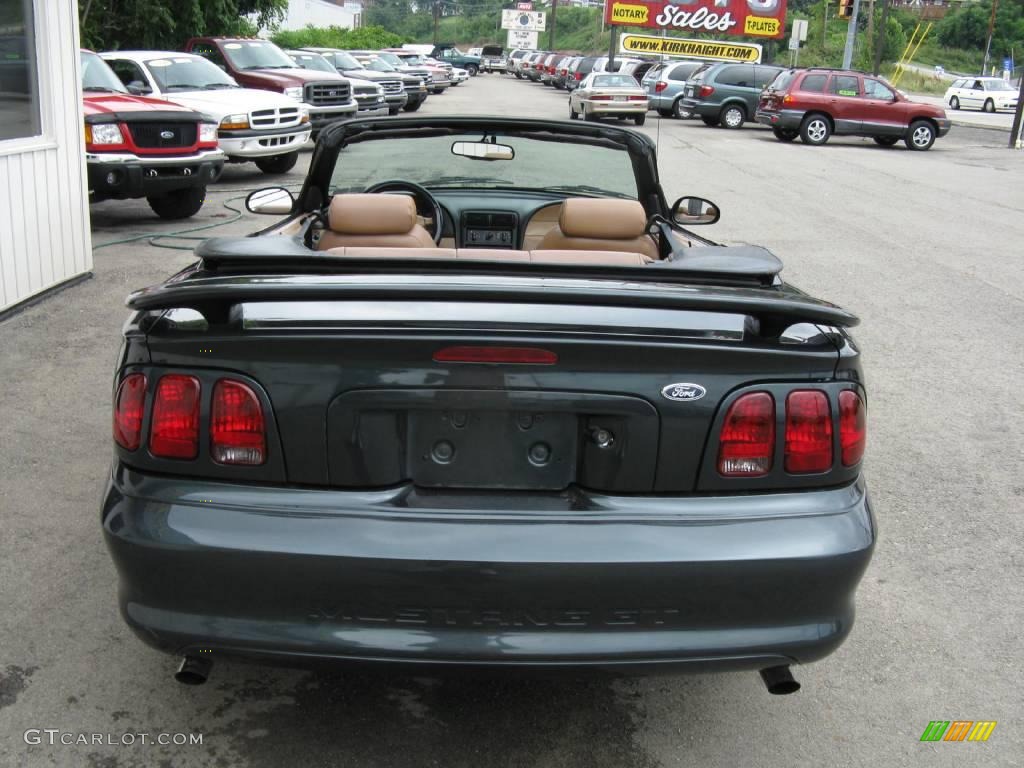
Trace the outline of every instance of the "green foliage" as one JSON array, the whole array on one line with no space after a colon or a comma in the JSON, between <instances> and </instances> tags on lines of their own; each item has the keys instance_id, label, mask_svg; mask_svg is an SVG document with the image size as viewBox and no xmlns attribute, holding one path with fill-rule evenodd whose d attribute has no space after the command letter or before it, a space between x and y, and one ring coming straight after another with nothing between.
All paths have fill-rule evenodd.
<instances>
[{"instance_id":1,"label":"green foliage","mask_svg":"<svg viewBox=\"0 0 1024 768\"><path fill-rule=\"evenodd\" d=\"M97 50L137 48L146 49L179 49L189 37L205 35L252 35L259 26L268 26L283 17L289 0L78 0L82 45ZM255 13L255 25L245 17Z\"/></svg>"},{"instance_id":2,"label":"green foliage","mask_svg":"<svg viewBox=\"0 0 1024 768\"><path fill-rule=\"evenodd\" d=\"M374 50L389 47L400 46L406 39L379 26L367 26L352 30L337 27L319 28L308 25L305 29L293 31L279 31L271 37L272 41L281 47L287 49L310 47L323 47L347 49L369 49Z\"/></svg>"},{"instance_id":3,"label":"green foliage","mask_svg":"<svg viewBox=\"0 0 1024 768\"><path fill-rule=\"evenodd\" d=\"M991 14L992 0L980 0L949 12L937 25L937 39L940 44L949 48L972 49L983 53L987 42L988 26ZM997 60L1024 49L1024 0L1001 0L997 7L991 47L991 57Z\"/></svg>"}]
</instances>

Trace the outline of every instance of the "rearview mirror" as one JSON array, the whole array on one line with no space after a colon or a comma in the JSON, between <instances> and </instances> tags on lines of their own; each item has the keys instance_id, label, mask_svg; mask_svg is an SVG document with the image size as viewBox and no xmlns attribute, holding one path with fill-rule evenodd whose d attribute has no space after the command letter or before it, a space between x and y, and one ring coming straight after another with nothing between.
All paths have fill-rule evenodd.
<instances>
[{"instance_id":1,"label":"rearview mirror","mask_svg":"<svg viewBox=\"0 0 1024 768\"><path fill-rule=\"evenodd\" d=\"M144 95L152 93L152 89L147 86L141 81L133 81L126 85L126 88L130 94L137 95Z\"/></svg>"},{"instance_id":2,"label":"rearview mirror","mask_svg":"<svg viewBox=\"0 0 1024 768\"><path fill-rule=\"evenodd\" d=\"M249 194L246 200L246 207L250 212L259 214L282 215L291 213L294 203L294 197L290 191L282 187L272 187L255 191Z\"/></svg>"},{"instance_id":3,"label":"rearview mirror","mask_svg":"<svg viewBox=\"0 0 1024 768\"><path fill-rule=\"evenodd\" d=\"M720 217L720 210L715 204L705 198L690 196L684 196L677 200L672 207L671 216L674 223L684 226L716 224Z\"/></svg>"},{"instance_id":4,"label":"rearview mirror","mask_svg":"<svg viewBox=\"0 0 1024 768\"><path fill-rule=\"evenodd\" d=\"M473 159L490 160L512 160L515 155L514 148L508 145L480 142L454 142L450 148L453 154Z\"/></svg>"}]
</instances>

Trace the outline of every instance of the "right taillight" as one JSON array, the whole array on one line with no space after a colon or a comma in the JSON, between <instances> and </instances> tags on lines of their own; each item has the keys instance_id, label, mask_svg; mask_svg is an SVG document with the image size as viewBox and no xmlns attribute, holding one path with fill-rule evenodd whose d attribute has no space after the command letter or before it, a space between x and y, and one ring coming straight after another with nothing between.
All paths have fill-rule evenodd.
<instances>
[{"instance_id":1,"label":"right taillight","mask_svg":"<svg viewBox=\"0 0 1024 768\"><path fill-rule=\"evenodd\" d=\"M858 394L851 390L845 390L839 393L841 459L843 466L851 466L859 462L863 457L866 441L866 417L864 403Z\"/></svg>"},{"instance_id":2,"label":"right taillight","mask_svg":"<svg viewBox=\"0 0 1024 768\"><path fill-rule=\"evenodd\" d=\"M702 98L706 98L710 96L714 93L714 87L706 85L701 85L699 89L699 96Z\"/></svg>"},{"instance_id":3,"label":"right taillight","mask_svg":"<svg viewBox=\"0 0 1024 768\"><path fill-rule=\"evenodd\" d=\"M245 384L229 379L222 379L216 383L213 391L210 421L210 447L212 459L217 463L235 465L259 465L265 462L267 454L264 416L259 399L253 390Z\"/></svg>"},{"instance_id":4,"label":"right taillight","mask_svg":"<svg viewBox=\"0 0 1024 768\"><path fill-rule=\"evenodd\" d=\"M159 380L154 397L149 449L154 456L178 459L193 459L198 455L199 427L200 382L195 377L177 374L167 374Z\"/></svg>"},{"instance_id":5,"label":"right taillight","mask_svg":"<svg viewBox=\"0 0 1024 768\"><path fill-rule=\"evenodd\" d=\"M775 439L775 402L768 392L753 392L741 396L730 407L726 415L721 429L717 467L720 474L729 477L753 477L766 475L772 467Z\"/></svg>"},{"instance_id":6,"label":"right taillight","mask_svg":"<svg viewBox=\"0 0 1024 768\"><path fill-rule=\"evenodd\" d=\"M140 373L133 373L125 377L119 385L115 398L113 429L114 440L123 448L134 452L140 444L145 401L146 377Z\"/></svg>"},{"instance_id":7,"label":"right taillight","mask_svg":"<svg viewBox=\"0 0 1024 768\"><path fill-rule=\"evenodd\" d=\"M833 436L831 411L826 393L819 390L797 390L789 393L786 402L785 439L785 471L791 473L818 473L830 470L833 463Z\"/></svg>"}]
</instances>

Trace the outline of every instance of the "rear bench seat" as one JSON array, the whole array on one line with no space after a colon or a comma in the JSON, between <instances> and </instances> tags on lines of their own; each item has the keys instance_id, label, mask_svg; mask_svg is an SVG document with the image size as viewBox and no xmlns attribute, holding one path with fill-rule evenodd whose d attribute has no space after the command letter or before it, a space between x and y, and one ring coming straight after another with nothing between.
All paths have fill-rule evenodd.
<instances>
[{"instance_id":1,"label":"rear bench seat","mask_svg":"<svg viewBox=\"0 0 1024 768\"><path fill-rule=\"evenodd\" d=\"M551 264L593 264L617 266L641 266L655 260L639 253L608 251L561 250L550 249L527 251L496 249L473 249L419 248L401 247L393 248L352 246L327 249L327 253L345 258L370 259L424 259L546 263Z\"/></svg>"}]
</instances>

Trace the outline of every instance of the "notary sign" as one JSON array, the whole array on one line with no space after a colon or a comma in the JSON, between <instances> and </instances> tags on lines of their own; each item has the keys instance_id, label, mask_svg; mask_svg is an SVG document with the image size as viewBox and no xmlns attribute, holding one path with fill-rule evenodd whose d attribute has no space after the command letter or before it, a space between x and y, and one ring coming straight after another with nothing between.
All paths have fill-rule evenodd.
<instances>
[{"instance_id":1,"label":"notary sign","mask_svg":"<svg viewBox=\"0 0 1024 768\"><path fill-rule=\"evenodd\" d=\"M728 61L750 63L760 63L762 54L762 46L758 44L690 39L631 34L625 34L620 37L619 51L626 54L650 54L674 56L715 61Z\"/></svg>"},{"instance_id":2,"label":"notary sign","mask_svg":"<svg viewBox=\"0 0 1024 768\"><path fill-rule=\"evenodd\" d=\"M650 0L607 0L605 7L605 22L613 25L641 27L660 30L692 32L708 32L728 35L770 38L782 38L785 29L786 0Z\"/></svg>"}]
</instances>

